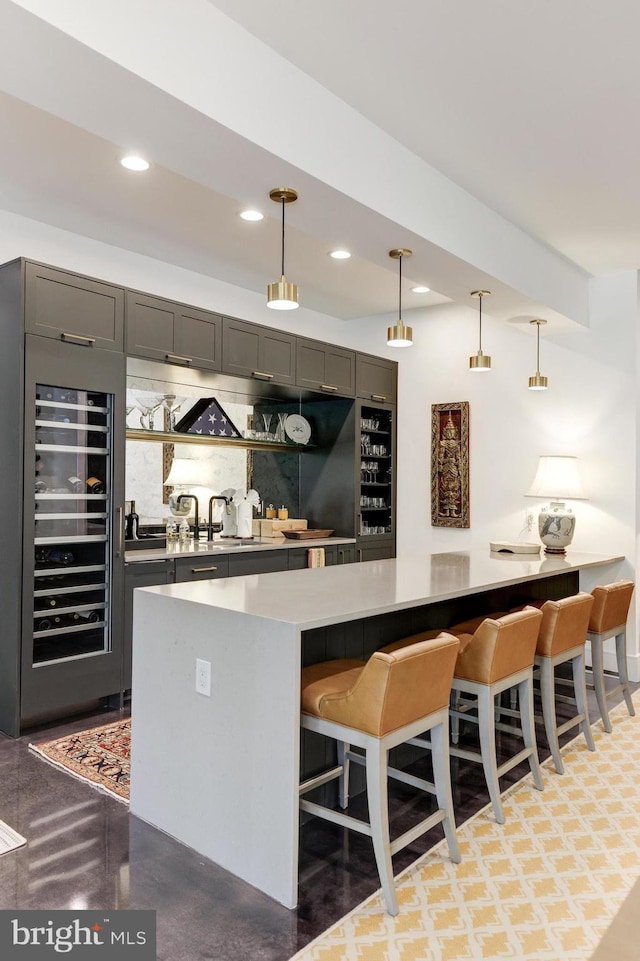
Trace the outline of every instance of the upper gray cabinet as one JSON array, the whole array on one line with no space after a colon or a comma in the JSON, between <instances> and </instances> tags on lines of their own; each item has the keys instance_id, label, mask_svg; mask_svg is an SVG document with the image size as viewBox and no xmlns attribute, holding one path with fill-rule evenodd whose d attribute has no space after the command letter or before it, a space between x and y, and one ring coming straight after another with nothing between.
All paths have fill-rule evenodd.
<instances>
[{"instance_id":1,"label":"upper gray cabinet","mask_svg":"<svg viewBox=\"0 0 640 961\"><path fill-rule=\"evenodd\" d=\"M124 292L122 288L64 271L30 262L25 262L25 328L27 332L88 347L104 348L120 352L124 351Z\"/></svg>"},{"instance_id":2,"label":"upper gray cabinet","mask_svg":"<svg viewBox=\"0 0 640 961\"><path fill-rule=\"evenodd\" d=\"M214 313L167 300L128 290L126 294L127 354L134 356L145 357L189 367L219 371L222 367L222 318Z\"/></svg>"},{"instance_id":3,"label":"upper gray cabinet","mask_svg":"<svg viewBox=\"0 0 640 961\"><path fill-rule=\"evenodd\" d=\"M358 353L356 357L356 391L358 397L372 401L391 403L396 403L397 395L397 362L376 356Z\"/></svg>"},{"instance_id":4,"label":"upper gray cabinet","mask_svg":"<svg viewBox=\"0 0 640 961\"><path fill-rule=\"evenodd\" d=\"M223 327L223 363L222 368L225 373L279 384L296 385L296 338L284 332L234 319L224 318Z\"/></svg>"},{"instance_id":5,"label":"upper gray cabinet","mask_svg":"<svg viewBox=\"0 0 640 961\"><path fill-rule=\"evenodd\" d=\"M297 347L296 380L297 386L322 391L329 394L338 394L344 396L355 396L355 352L328 344L308 339L297 338Z\"/></svg>"}]
</instances>

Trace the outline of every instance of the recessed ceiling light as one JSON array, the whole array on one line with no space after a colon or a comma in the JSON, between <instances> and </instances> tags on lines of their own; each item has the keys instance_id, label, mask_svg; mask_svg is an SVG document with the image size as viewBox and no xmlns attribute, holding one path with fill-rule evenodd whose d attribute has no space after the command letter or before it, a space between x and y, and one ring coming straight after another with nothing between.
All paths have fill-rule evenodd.
<instances>
[{"instance_id":1,"label":"recessed ceiling light","mask_svg":"<svg viewBox=\"0 0 640 961\"><path fill-rule=\"evenodd\" d=\"M239 213L240 218L246 221L252 222L256 222L260 221L264 219L264 215L260 212L256 210L244 210Z\"/></svg>"},{"instance_id":2,"label":"recessed ceiling light","mask_svg":"<svg viewBox=\"0 0 640 961\"><path fill-rule=\"evenodd\" d=\"M144 158L134 155L124 156L120 161L121 165L127 169L134 171L145 171L149 169L150 165Z\"/></svg>"},{"instance_id":3,"label":"recessed ceiling light","mask_svg":"<svg viewBox=\"0 0 640 961\"><path fill-rule=\"evenodd\" d=\"M425 286L416 286L412 288L411 287L412 292L417 293L425 293L430 292L430 288Z\"/></svg>"},{"instance_id":4,"label":"recessed ceiling light","mask_svg":"<svg viewBox=\"0 0 640 961\"><path fill-rule=\"evenodd\" d=\"M351 258L351 254L349 251L342 249L338 249L330 252L330 256L334 259L342 260Z\"/></svg>"}]
</instances>

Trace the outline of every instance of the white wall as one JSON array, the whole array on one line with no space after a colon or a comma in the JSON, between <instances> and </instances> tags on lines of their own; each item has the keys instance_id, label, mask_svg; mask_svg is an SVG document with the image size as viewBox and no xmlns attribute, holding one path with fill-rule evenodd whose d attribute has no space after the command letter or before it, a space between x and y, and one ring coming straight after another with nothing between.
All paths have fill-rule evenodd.
<instances>
[{"instance_id":1,"label":"white wall","mask_svg":"<svg viewBox=\"0 0 640 961\"><path fill-rule=\"evenodd\" d=\"M590 500L574 504L578 520L574 544L576 550L623 553L628 561L621 573L632 576L636 567L638 446L637 345L638 295L636 271L592 280L590 328L555 335L551 326L541 330L540 369L550 379L548 392L528 392L527 381L536 368L535 332L528 323L512 325L492 321L488 299L483 310L483 349L493 357L493 371L484 375L468 371L468 357L477 350L477 311L452 304L404 316L414 327L415 347L397 351L384 345L388 318L371 318L348 323L301 308L293 316L273 315L259 294L4 212L0 211L0 262L24 256L225 313L399 360L400 364L398 442L398 553L423 545L425 550L456 550L475 544L486 547L490 539L524 538L525 513L540 503L524 496L534 475L540 453L576 453ZM430 429L431 403L470 401L470 470L471 530L435 529L430 525ZM633 657L638 660L638 643L630 638Z\"/></svg>"}]
</instances>

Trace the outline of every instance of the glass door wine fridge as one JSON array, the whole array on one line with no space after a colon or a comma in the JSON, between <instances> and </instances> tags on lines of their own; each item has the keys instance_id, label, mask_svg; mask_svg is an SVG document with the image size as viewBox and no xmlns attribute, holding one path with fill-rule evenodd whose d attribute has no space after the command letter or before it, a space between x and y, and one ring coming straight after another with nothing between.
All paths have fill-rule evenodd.
<instances>
[{"instance_id":1,"label":"glass door wine fridge","mask_svg":"<svg viewBox=\"0 0 640 961\"><path fill-rule=\"evenodd\" d=\"M33 717L114 694L120 691L123 556L122 545L123 459L122 356L73 344L59 344L28 336L25 417L25 476L23 656L21 694L23 717Z\"/></svg>"}]
</instances>

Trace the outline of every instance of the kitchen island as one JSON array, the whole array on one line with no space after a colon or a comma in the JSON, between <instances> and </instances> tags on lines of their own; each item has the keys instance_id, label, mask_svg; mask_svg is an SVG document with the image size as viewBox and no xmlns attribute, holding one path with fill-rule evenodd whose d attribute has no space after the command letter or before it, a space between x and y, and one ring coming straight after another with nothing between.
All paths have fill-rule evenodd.
<instances>
[{"instance_id":1,"label":"kitchen island","mask_svg":"<svg viewBox=\"0 0 640 961\"><path fill-rule=\"evenodd\" d=\"M298 789L300 774L300 671L302 664L334 657L367 655L390 641L422 629L446 626L461 618L536 599L557 598L625 575L622 556L593 554L493 556L486 549L405 556L396 559L137 589L134 606L131 812L173 836L291 908L297 903ZM210 696L195 692L203 672L210 670Z\"/></svg>"}]
</instances>

